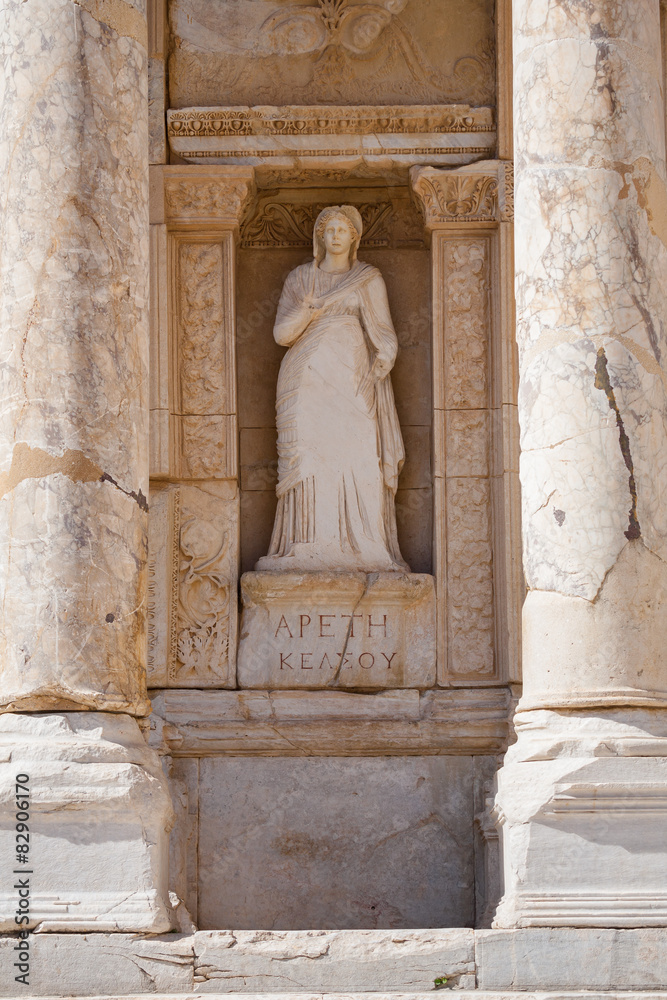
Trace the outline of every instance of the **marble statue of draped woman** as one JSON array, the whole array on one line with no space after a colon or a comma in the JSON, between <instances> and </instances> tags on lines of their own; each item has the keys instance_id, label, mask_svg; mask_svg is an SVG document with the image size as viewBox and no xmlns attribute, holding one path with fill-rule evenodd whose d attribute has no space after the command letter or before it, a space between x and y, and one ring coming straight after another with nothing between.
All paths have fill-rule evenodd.
<instances>
[{"instance_id":1,"label":"marble statue of draped woman","mask_svg":"<svg viewBox=\"0 0 667 1000\"><path fill-rule=\"evenodd\" d=\"M313 261L295 269L287 278L279 304L274 331L276 342L289 348L280 367L276 402L279 464L277 492L278 504L269 553L257 563L257 570L292 571L409 571L398 547L394 500L404 452L390 377L398 346L391 318L384 281L378 269L356 259L363 226L358 211L349 205L324 209L315 224Z\"/></svg>"}]
</instances>

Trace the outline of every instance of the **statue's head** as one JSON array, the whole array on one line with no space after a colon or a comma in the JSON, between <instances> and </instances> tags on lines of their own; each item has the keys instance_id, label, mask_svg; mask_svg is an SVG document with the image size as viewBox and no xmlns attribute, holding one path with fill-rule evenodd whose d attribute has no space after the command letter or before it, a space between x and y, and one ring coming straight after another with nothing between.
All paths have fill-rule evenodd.
<instances>
[{"instance_id":1,"label":"statue's head","mask_svg":"<svg viewBox=\"0 0 667 1000\"><path fill-rule=\"evenodd\" d=\"M354 206L345 205L343 206L332 206L324 209L319 215L315 223L313 237L313 250L315 261L319 264L326 256L325 234L328 225L333 221L343 222L348 228L351 236L350 255L350 266L357 260L357 254L363 230L363 222L360 214Z\"/></svg>"}]
</instances>

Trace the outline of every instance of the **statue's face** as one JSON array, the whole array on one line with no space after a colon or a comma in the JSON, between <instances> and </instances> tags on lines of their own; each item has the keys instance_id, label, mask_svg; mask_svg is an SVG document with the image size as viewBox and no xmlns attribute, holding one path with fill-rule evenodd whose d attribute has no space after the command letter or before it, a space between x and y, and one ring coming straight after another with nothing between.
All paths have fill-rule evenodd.
<instances>
[{"instance_id":1,"label":"statue's face","mask_svg":"<svg viewBox=\"0 0 667 1000\"><path fill-rule=\"evenodd\" d=\"M348 254L352 246L354 238L351 229L350 225L344 218L338 217L334 217L328 222L324 231L324 242L327 252L337 255Z\"/></svg>"}]
</instances>

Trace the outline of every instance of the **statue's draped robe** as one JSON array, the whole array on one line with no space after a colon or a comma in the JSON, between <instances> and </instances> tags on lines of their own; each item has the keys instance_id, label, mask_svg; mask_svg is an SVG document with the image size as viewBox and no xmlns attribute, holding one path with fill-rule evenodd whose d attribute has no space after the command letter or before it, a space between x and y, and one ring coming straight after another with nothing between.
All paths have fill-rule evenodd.
<instances>
[{"instance_id":1,"label":"statue's draped robe","mask_svg":"<svg viewBox=\"0 0 667 1000\"><path fill-rule=\"evenodd\" d=\"M311 570L407 571L398 548L394 501L404 449L389 375L378 381L369 375L376 358L384 362L388 371L393 365L398 347L382 276L376 268L358 261L344 274L327 274L314 262L299 267L287 277L279 305L274 333L277 342L290 348L281 364L276 400L279 462L278 505L269 555L259 561L257 569ZM312 321L303 300L313 295L324 307Z\"/></svg>"}]
</instances>

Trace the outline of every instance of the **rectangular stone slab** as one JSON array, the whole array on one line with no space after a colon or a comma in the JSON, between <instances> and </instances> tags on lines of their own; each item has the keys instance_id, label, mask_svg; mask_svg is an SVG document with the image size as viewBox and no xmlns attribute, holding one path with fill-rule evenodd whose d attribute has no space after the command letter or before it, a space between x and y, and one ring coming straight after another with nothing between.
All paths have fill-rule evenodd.
<instances>
[{"instance_id":1,"label":"rectangular stone slab","mask_svg":"<svg viewBox=\"0 0 667 1000\"><path fill-rule=\"evenodd\" d=\"M390 688L431 688L435 683L436 656L435 643L435 590L433 577L423 574L374 573L246 573L242 578L243 613L238 661L238 686L263 689L328 688L381 689Z\"/></svg>"},{"instance_id":2,"label":"rectangular stone slab","mask_svg":"<svg viewBox=\"0 0 667 1000\"><path fill-rule=\"evenodd\" d=\"M0 965L4 974L0 979L0 997L7 997L77 997L114 995L121 996L189 993L193 988L194 938L174 934L151 937L117 933L59 934L30 934L29 942L30 968L28 987L14 981L13 963L17 960L15 952L19 939L15 936L0 938Z\"/></svg>"},{"instance_id":3,"label":"rectangular stone slab","mask_svg":"<svg viewBox=\"0 0 667 1000\"><path fill-rule=\"evenodd\" d=\"M434 979L447 974L450 984L459 988L475 986L473 929L458 928L441 930L273 931L221 931L199 932L195 934L195 990L202 993L255 992L275 993L296 992L303 990L359 991L366 990L374 994L384 990L395 990L410 993L433 990Z\"/></svg>"},{"instance_id":4,"label":"rectangular stone slab","mask_svg":"<svg viewBox=\"0 0 667 1000\"><path fill-rule=\"evenodd\" d=\"M479 988L487 990L612 990L663 990L667 981L667 930L663 928L616 929L606 928L545 927L504 930L475 931L476 957Z\"/></svg>"}]
</instances>

